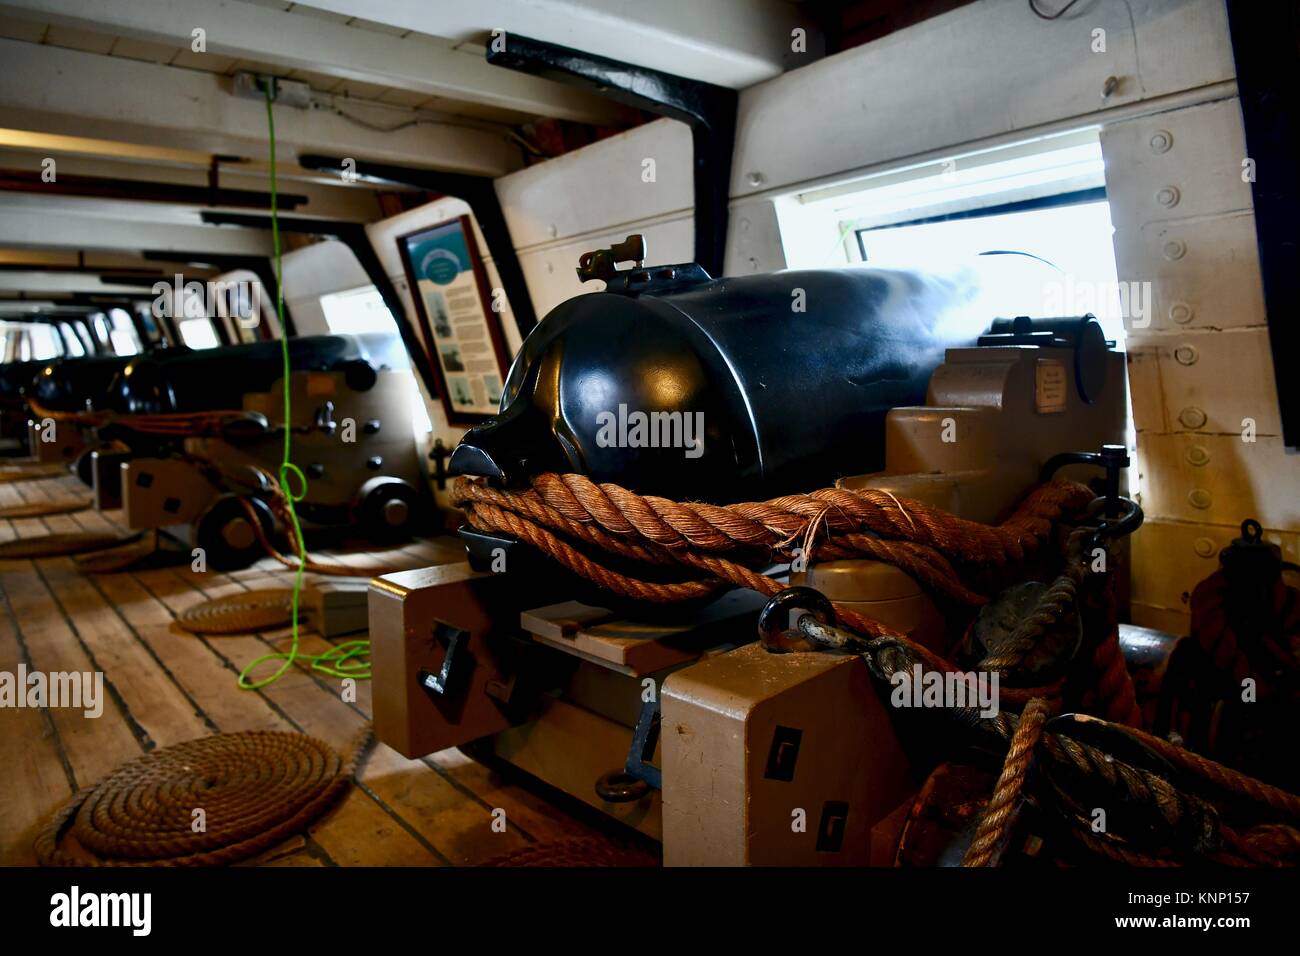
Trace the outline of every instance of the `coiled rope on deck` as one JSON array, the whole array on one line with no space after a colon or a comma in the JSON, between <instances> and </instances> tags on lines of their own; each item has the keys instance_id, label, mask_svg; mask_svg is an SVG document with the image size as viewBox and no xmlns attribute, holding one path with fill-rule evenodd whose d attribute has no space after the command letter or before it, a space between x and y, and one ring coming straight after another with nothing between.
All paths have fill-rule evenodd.
<instances>
[{"instance_id":1,"label":"coiled rope on deck","mask_svg":"<svg viewBox=\"0 0 1300 956\"><path fill-rule=\"evenodd\" d=\"M369 726L360 732L344 758L319 739L302 734L264 731L216 735L191 740L147 754L116 769L98 784L77 794L53 815L37 836L35 847L40 864L50 866L211 866L231 864L259 854L306 827L344 794L371 742ZM86 853L70 852L65 845L74 840Z\"/></svg>"}]
</instances>

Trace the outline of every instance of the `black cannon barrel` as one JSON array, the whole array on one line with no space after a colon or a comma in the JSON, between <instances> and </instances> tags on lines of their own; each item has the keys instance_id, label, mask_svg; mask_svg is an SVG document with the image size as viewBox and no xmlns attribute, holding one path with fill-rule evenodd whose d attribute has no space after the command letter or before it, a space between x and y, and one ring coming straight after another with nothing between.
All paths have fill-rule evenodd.
<instances>
[{"instance_id":1,"label":"black cannon barrel","mask_svg":"<svg viewBox=\"0 0 1300 956\"><path fill-rule=\"evenodd\" d=\"M41 360L29 360L0 364L0 398L12 401L18 401L29 391L35 378L49 362Z\"/></svg>"},{"instance_id":2,"label":"black cannon barrel","mask_svg":"<svg viewBox=\"0 0 1300 956\"><path fill-rule=\"evenodd\" d=\"M103 408L109 386L115 378L133 359L128 356L88 356L45 363L33 380L29 393L33 399L46 409L69 412Z\"/></svg>"},{"instance_id":3,"label":"black cannon barrel","mask_svg":"<svg viewBox=\"0 0 1300 956\"><path fill-rule=\"evenodd\" d=\"M244 393L269 390L283 375L282 345L277 340L197 350L180 348L156 351L132 359L110 385L107 402L110 409L127 414L153 414L242 408ZM374 383L376 373L383 368L407 367L407 360L395 336L367 335L309 336L289 339L289 360L292 371L345 371L354 388L367 389Z\"/></svg>"},{"instance_id":4,"label":"black cannon barrel","mask_svg":"<svg viewBox=\"0 0 1300 956\"><path fill-rule=\"evenodd\" d=\"M958 283L918 273L860 268L788 272L711 280L695 265L641 271L650 281L611 283L611 291L583 295L559 304L527 339L508 376L499 416L470 430L451 456L451 473L483 475L505 484L520 484L540 471L575 471L648 494L726 502L824 486L838 477L882 468L884 420L890 408L923 403L930 375L950 346L973 344L989 322L964 308L971 291Z\"/></svg>"}]
</instances>

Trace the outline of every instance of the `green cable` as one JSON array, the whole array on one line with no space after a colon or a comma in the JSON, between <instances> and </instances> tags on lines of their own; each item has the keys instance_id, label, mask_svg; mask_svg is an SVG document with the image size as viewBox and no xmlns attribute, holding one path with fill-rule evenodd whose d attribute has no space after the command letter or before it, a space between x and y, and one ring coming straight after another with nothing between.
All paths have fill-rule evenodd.
<instances>
[{"instance_id":1,"label":"green cable","mask_svg":"<svg viewBox=\"0 0 1300 956\"><path fill-rule=\"evenodd\" d=\"M281 244L278 223L278 205L275 131L273 113L273 80L268 78L264 87L269 137L271 221L277 293L276 309L280 330L283 364L284 446L278 477L284 493L297 547L298 564L295 572L291 606L292 641L289 651L268 653L253 660L241 670L238 679L239 688L251 690L259 689L276 682L299 660L310 662L312 669L340 678L368 679L371 675L369 660L358 659L369 655L370 643L368 639L358 639L345 642L317 655L299 654L300 639L299 626L300 600L307 555L295 504L306 496L308 484L305 474L291 460L291 366L287 332L285 326ZM281 660L279 668L263 680L253 682L249 676L262 662ZM291 476L296 478L300 491L295 495L290 480Z\"/></svg>"}]
</instances>

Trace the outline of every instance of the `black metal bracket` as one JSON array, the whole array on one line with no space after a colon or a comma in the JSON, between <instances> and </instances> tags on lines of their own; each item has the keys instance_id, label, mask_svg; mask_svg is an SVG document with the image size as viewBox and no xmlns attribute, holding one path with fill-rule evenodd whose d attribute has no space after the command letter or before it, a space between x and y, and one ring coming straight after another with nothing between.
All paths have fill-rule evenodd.
<instances>
[{"instance_id":1,"label":"black metal bracket","mask_svg":"<svg viewBox=\"0 0 1300 956\"><path fill-rule=\"evenodd\" d=\"M447 460L452 453L452 449L447 447L446 443L440 438L436 438L428 455L429 460L433 462L433 479L439 490L445 490L449 476L446 467Z\"/></svg>"},{"instance_id":2,"label":"black metal bracket","mask_svg":"<svg viewBox=\"0 0 1300 956\"><path fill-rule=\"evenodd\" d=\"M1088 464L1100 467L1106 472L1105 484L1106 516L1113 518L1118 514L1120 471L1131 466L1126 446L1118 444L1103 444L1100 452L1064 452L1054 455L1045 462L1040 471L1040 481L1044 483L1051 481L1057 471L1068 465L1079 464Z\"/></svg>"},{"instance_id":3,"label":"black metal bracket","mask_svg":"<svg viewBox=\"0 0 1300 956\"><path fill-rule=\"evenodd\" d=\"M463 645L468 642L469 633L459 629L447 627L440 624L437 629L445 639L445 652L441 667L437 675L426 669L420 670L417 676L420 685L430 696L447 697L456 691L463 666L460 662L463 651Z\"/></svg>"},{"instance_id":4,"label":"black metal bracket","mask_svg":"<svg viewBox=\"0 0 1300 956\"><path fill-rule=\"evenodd\" d=\"M623 770L627 775L646 784L653 789L662 790L662 769L650 763L659 739L661 726L661 714L657 688L655 693L651 699L644 701L634 730L628 757Z\"/></svg>"},{"instance_id":5,"label":"black metal bracket","mask_svg":"<svg viewBox=\"0 0 1300 956\"><path fill-rule=\"evenodd\" d=\"M1292 3L1274 5L1265 17L1257 4L1239 0L1227 0L1227 13L1236 70L1236 83L1243 117L1247 156L1259 174L1251 180L1258 250L1284 445L1300 449L1300 378L1293 373L1294 356L1300 351L1300 328L1293 319L1300 306L1300 98L1295 92L1293 69L1300 43L1300 10Z\"/></svg>"},{"instance_id":6,"label":"black metal bracket","mask_svg":"<svg viewBox=\"0 0 1300 956\"><path fill-rule=\"evenodd\" d=\"M507 32L500 43L490 44L485 58L491 64L579 86L626 105L686 123L693 133L695 261L714 277L723 275L732 155L734 146L738 93L727 88L599 56Z\"/></svg>"},{"instance_id":7,"label":"black metal bracket","mask_svg":"<svg viewBox=\"0 0 1300 956\"><path fill-rule=\"evenodd\" d=\"M345 165L342 158L313 154L298 157L299 164L307 169L335 173L371 183L409 186L461 199L469 205L487 246L487 251L495 265L521 337L526 337L537 324L536 315L500 203L491 177L356 160Z\"/></svg>"},{"instance_id":8,"label":"black metal bracket","mask_svg":"<svg viewBox=\"0 0 1300 956\"><path fill-rule=\"evenodd\" d=\"M409 354L412 365L431 397L437 397L439 390L427 354L411 323L403 303L370 242L363 224L296 217L279 217L279 231L324 236L336 239L349 247L394 318L404 346ZM247 228L270 229L270 214L201 212L202 221L209 224L237 226Z\"/></svg>"}]
</instances>

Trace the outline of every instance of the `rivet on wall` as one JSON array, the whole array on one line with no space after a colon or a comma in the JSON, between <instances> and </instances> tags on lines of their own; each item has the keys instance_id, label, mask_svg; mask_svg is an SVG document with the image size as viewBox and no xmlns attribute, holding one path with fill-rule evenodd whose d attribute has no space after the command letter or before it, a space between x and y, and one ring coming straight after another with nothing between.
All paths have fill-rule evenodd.
<instances>
[{"instance_id":1,"label":"rivet on wall","mask_svg":"<svg viewBox=\"0 0 1300 956\"><path fill-rule=\"evenodd\" d=\"M1185 243L1181 240L1170 240L1164 244L1162 251L1166 259L1172 261L1180 259L1186 254L1187 248Z\"/></svg>"},{"instance_id":2,"label":"rivet on wall","mask_svg":"<svg viewBox=\"0 0 1300 956\"><path fill-rule=\"evenodd\" d=\"M1179 415L1179 422L1185 427L1191 429L1197 429L1203 427L1207 421L1207 417L1204 411L1194 406L1188 406L1181 411Z\"/></svg>"},{"instance_id":3,"label":"rivet on wall","mask_svg":"<svg viewBox=\"0 0 1300 956\"><path fill-rule=\"evenodd\" d=\"M1208 558L1213 557L1217 549L1213 540L1205 537L1195 539L1194 548L1196 554L1204 558Z\"/></svg>"},{"instance_id":4,"label":"rivet on wall","mask_svg":"<svg viewBox=\"0 0 1300 956\"><path fill-rule=\"evenodd\" d=\"M1188 344L1184 344L1176 347L1173 351L1173 357L1180 365L1189 366L1195 364L1199 356L1198 350L1195 346Z\"/></svg>"},{"instance_id":5,"label":"rivet on wall","mask_svg":"<svg viewBox=\"0 0 1300 956\"><path fill-rule=\"evenodd\" d=\"M1210 493L1204 489L1196 488L1191 491L1188 495L1188 502L1195 508L1204 510L1209 508L1213 502Z\"/></svg>"},{"instance_id":6,"label":"rivet on wall","mask_svg":"<svg viewBox=\"0 0 1300 956\"><path fill-rule=\"evenodd\" d=\"M1180 200L1180 192L1176 186L1170 185L1166 185L1157 191L1155 198L1157 203L1166 208L1171 208L1177 205Z\"/></svg>"},{"instance_id":7,"label":"rivet on wall","mask_svg":"<svg viewBox=\"0 0 1300 956\"><path fill-rule=\"evenodd\" d=\"M765 181L764 175L758 171L752 171L747 174L746 180L751 187L756 188L762 185Z\"/></svg>"},{"instance_id":8,"label":"rivet on wall","mask_svg":"<svg viewBox=\"0 0 1300 956\"><path fill-rule=\"evenodd\" d=\"M1152 151L1158 154L1167 152L1172 146L1173 140L1172 134L1166 130L1158 130L1150 138L1150 147Z\"/></svg>"},{"instance_id":9,"label":"rivet on wall","mask_svg":"<svg viewBox=\"0 0 1300 956\"><path fill-rule=\"evenodd\" d=\"M1210 457L1208 450L1204 446L1196 445L1190 445L1186 452L1186 460L1193 466L1200 467L1208 464Z\"/></svg>"},{"instance_id":10,"label":"rivet on wall","mask_svg":"<svg viewBox=\"0 0 1300 956\"><path fill-rule=\"evenodd\" d=\"M1194 315L1194 311L1191 306L1183 302L1174 302L1169 309L1169 315L1171 320L1176 323L1184 325L1190 323Z\"/></svg>"}]
</instances>

